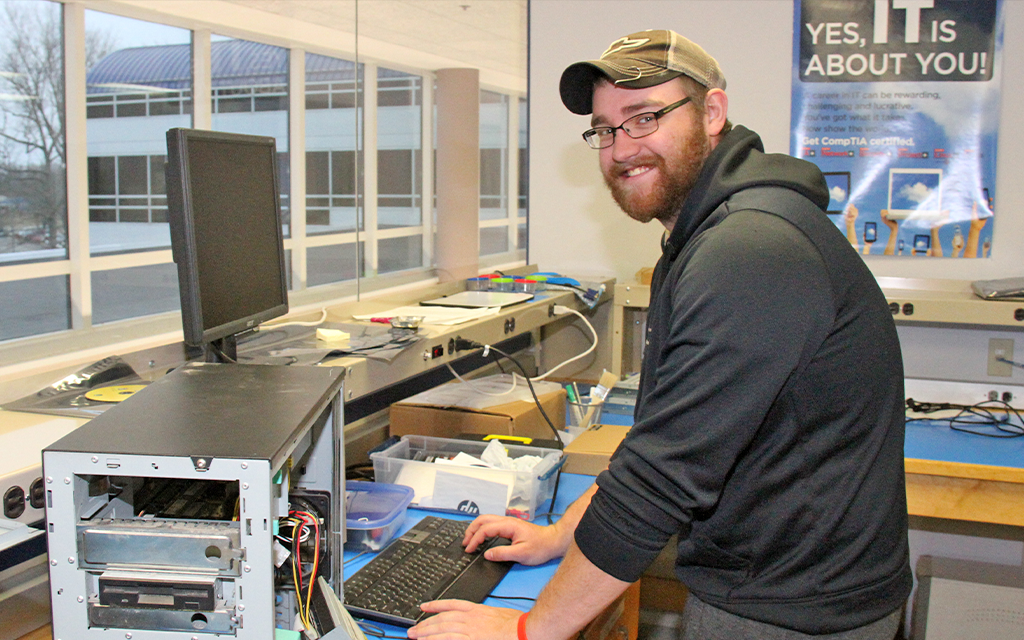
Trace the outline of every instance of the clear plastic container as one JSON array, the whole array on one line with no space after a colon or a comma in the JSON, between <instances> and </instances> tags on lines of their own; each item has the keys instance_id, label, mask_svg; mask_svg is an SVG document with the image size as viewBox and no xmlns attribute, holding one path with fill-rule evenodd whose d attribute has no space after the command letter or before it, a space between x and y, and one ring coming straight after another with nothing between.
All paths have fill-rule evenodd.
<instances>
[{"instance_id":1,"label":"clear plastic container","mask_svg":"<svg viewBox=\"0 0 1024 640\"><path fill-rule=\"evenodd\" d=\"M377 551L384 547L402 526L407 508L414 495L413 490L407 486L374 482L346 481L346 526L347 532L345 545L347 549L358 551L366 550Z\"/></svg>"},{"instance_id":2,"label":"clear plastic container","mask_svg":"<svg viewBox=\"0 0 1024 640\"><path fill-rule=\"evenodd\" d=\"M488 291L491 286L491 279L486 277L474 277L466 279L466 291Z\"/></svg>"},{"instance_id":3,"label":"clear plastic container","mask_svg":"<svg viewBox=\"0 0 1024 640\"><path fill-rule=\"evenodd\" d=\"M514 289L514 280L510 277L499 277L491 280L491 285L493 290L501 292L512 292Z\"/></svg>"},{"instance_id":4,"label":"clear plastic container","mask_svg":"<svg viewBox=\"0 0 1024 640\"><path fill-rule=\"evenodd\" d=\"M501 483L513 487L504 514L532 521L546 500L550 499L554 489L555 472L564 460L562 452L556 449L508 444L503 445L511 458L529 455L541 457L541 461L530 472L472 467L468 468L434 463L436 458L451 458L461 452L479 458L489 443L484 442L413 435L404 435L400 441L382 451L369 454L374 466L375 479L379 482L398 482L400 477L415 485L416 493L412 505L420 508L474 515L474 511L461 508L441 508L429 500L434 497L435 479L439 473L467 476L466 486L471 486L474 481Z\"/></svg>"},{"instance_id":5,"label":"clear plastic container","mask_svg":"<svg viewBox=\"0 0 1024 640\"><path fill-rule=\"evenodd\" d=\"M544 275L534 274L526 277L535 282L535 291L545 291L547 288L547 283L548 277Z\"/></svg>"},{"instance_id":6,"label":"clear plastic container","mask_svg":"<svg viewBox=\"0 0 1024 640\"><path fill-rule=\"evenodd\" d=\"M514 291L521 293L535 293L536 291L537 281L531 279L517 278L514 281Z\"/></svg>"}]
</instances>

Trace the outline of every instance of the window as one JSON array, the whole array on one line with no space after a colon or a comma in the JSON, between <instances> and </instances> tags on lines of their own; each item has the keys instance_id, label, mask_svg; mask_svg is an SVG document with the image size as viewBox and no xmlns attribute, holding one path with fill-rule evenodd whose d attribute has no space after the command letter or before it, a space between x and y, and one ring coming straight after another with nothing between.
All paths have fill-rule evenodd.
<instances>
[{"instance_id":1,"label":"window","mask_svg":"<svg viewBox=\"0 0 1024 640\"><path fill-rule=\"evenodd\" d=\"M171 127L191 127L191 33L186 30L94 11L85 11L86 36L97 43L92 60L87 64L86 81L90 254L97 256L170 248L163 173L166 150L165 131ZM105 315L121 318L122 313L111 311ZM164 310L155 308L149 314Z\"/></svg>"},{"instance_id":2,"label":"window","mask_svg":"<svg viewBox=\"0 0 1024 640\"><path fill-rule=\"evenodd\" d=\"M284 237L290 237L290 224L288 157L288 60L289 52L286 48L240 39L214 36L211 43L212 85L211 107L212 111L212 129L219 131L274 137L277 142L281 208Z\"/></svg>"},{"instance_id":3,"label":"window","mask_svg":"<svg viewBox=\"0 0 1024 640\"><path fill-rule=\"evenodd\" d=\"M424 220L430 220L430 216L425 215L422 197L423 172L421 143L422 139L422 77L378 66L377 75L377 194L376 229L369 230L367 242L373 242L376 236L375 254L370 255L371 264L375 259L378 274L424 267L424 236L432 240L432 235L424 233Z\"/></svg>"},{"instance_id":4,"label":"window","mask_svg":"<svg viewBox=\"0 0 1024 640\"><path fill-rule=\"evenodd\" d=\"M362 146L361 105L357 91L363 72L362 65L343 59L309 53L305 55L306 127L306 235L321 236L325 244L308 248L306 262L308 287L355 280L363 274L361 245L357 241L357 232L362 231L362 180L360 159Z\"/></svg>"},{"instance_id":5,"label":"window","mask_svg":"<svg viewBox=\"0 0 1024 640\"><path fill-rule=\"evenodd\" d=\"M66 259L67 255L66 159L63 132L62 42L60 5L22 0L7 0L0 3L0 114L0 125L3 135L0 141L0 265L19 262Z\"/></svg>"},{"instance_id":6,"label":"window","mask_svg":"<svg viewBox=\"0 0 1024 640\"><path fill-rule=\"evenodd\" d=\"M14 352L21 359L70 351L83 345L138 338L178 328L177 272L171 256L166 191L166 130L180 126L272 136L277 140L286 254L298 305L431 277L434 262L435 196L433 133L436 121L432 72L421 67L428 58L403 48L374 50L375 59L348 59L351 42L338 41L336 51L306 51L331 45L300 42L312 20L270 3L259 10L276 14L275 25L254 23L228 9L230 3L212 3L201 24L176 3L113 3L100 1L0 0L0 128L0 357ZM481 146L480 231L482 251L494 265L522 258L525 228L524 169L525 153L524 102L511 90L491 88L481 93ZM500 14L512 18L506 28L525 34L525 0L495 0ZM63 54L68 47L67 87L76 87L75 109L65 121ZM290 78L292 54L302 55L306 77ZM522 61L508 62L509 76L525 78L525 36ZM291 203L293 172L304 188L301 202ZM210 34L208 25L223 25L223 33L246 34L249 40ZM326 14L348 25L335 4ZM468 65L479 64L464 52L452 51ZM301 145L288 139L292 130L304 133ZM295 48L277 46L285 32ZM291 92L302 94L292 113ZM210 80L193 87L193 77Z\"/></svg>"},{"instance_id":7,"label":"window","mask_svg":"<svg viewBox=\"0 0 1024 640\"><path fill-rule=\"evenodd\" d=\"M526 241L526 215L525 168L527 160L526 147L526 101L507 94L481 89L480 96L480 222L479 239L481 256L488 256L488 264L525 258Z\"/></svg>"}]
</instances>

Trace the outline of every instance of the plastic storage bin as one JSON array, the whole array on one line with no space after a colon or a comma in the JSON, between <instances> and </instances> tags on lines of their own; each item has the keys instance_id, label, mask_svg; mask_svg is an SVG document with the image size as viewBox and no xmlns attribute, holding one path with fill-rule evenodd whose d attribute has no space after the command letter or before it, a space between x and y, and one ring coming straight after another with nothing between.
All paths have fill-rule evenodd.
<instances>
[{"instance_id":1,"label":"plastic storage bin","mask_svg":"<svg viewBox=\"0 0 1024 640\"><path fill-rule=\"evenodd\" d=\"M507 488L507 494L501 494L504 514L530 520L536 516L538 508L551 497L554 489L555 472L563 462L562 452L556 449L504 444L510 458L517 458L528 454L543 458L531 471L518 471L473 467L463 467L434 463L436 458L450 458L462 452L479 458L489 443L414 435L405 435L396 443L384 450L371 454L376 481L410 485L416 493L411 504L419 508L474 515L478 513L502 513L479 505L495 505L493 489L499 484Z\"/></svg>"},{"instance_id":2,"label":"plastic storage bin","mask_svg":"<svg viewBox=\"0 0 1024 640\"><path fill-rule=\"evenodd\" d=\"M394 484L385 484L377 482L346 481L346 548L358 551L366 550L377 551L384 547L402 526L407 508L415 493L410 487Z\"/></svg>"}]
</instances>

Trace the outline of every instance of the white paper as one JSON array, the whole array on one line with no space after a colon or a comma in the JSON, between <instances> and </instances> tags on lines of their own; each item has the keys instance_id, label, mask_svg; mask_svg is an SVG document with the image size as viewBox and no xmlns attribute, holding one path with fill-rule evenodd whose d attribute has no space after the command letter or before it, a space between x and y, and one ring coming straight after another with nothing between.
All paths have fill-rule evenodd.
<instances>
[{"instance_id":1,"label":"white paper","mask_svg":"<svg viewBox=\"0 0 1024 640\"><path fill-rule=\"evenodd\" d=\"M512 374L502 374L483 378L471 379L469 383L455 382L438 386L405 399L403 403L444 407L456 407L481 410L494 406L520 401L535 402L525 381L520 377L513 392L502 395L487 395L508 391L512 385ZM560 384L548 381L538 381L533 383L534 389L539 396L562 389Z\"/></svg>"},{"instance_id":2,"label":"white paper","mask_svg":"<svg viewBox=\"0 0 1024 640\"><path fill-rule=\"evenodd\" d=\"M466 473L473 469L463 469L453 472L438 470L435 477L434 492L431 502L434 508L458 511L472 515L483 514L505 515L512 488L511 484L475 477Z\"/></svg>"},{"instance_id":3,"label":"white paper","mask_svg":"<svg viewBox=\"0 0 1024 640\"><path fill-rule=\"evenodd\" d=\"M388 310L365 314L354 315L353 319L365 321L375 318L390 318L398 316L416 316L423 317L423 324L444 325L455 325L495 315L501 310L497 307L483 308L460 308L425 306L416 305L399 307Z\"/></svg>"}]
</instances>

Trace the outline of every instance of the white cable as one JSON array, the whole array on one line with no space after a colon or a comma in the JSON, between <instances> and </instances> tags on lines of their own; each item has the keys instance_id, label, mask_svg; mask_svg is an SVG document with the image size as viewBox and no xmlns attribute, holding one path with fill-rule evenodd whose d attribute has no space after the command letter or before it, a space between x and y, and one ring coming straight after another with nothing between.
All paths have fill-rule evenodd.
<instances>
[{"instance_id":1,"label":"white cable","mask_svg":"<svg viewBox=\"0 0 1024 640\"><path fill-rule=\"evenodd\" d=\"M512 383L510 388L506 391L496 393L494 392L486 391L475 384L472 380L463 378L455 371L450 362L446 362L445 364L448 368L454 377L463 383L468 385L482 395L497 397L508 395L515 391L518 377L514 372L512 375Z\"/></svg>"},{"instance_id":2,"label":"white cable","mask_svg":"<svg viewBox=\"0 0 1024 640\"><path fill-rule=\"evenodd\" d=\"M315 321L293 321L274 324L264 324L259 326L257 330L274 329L290 326L303 326L316 327L323 323L326 319L328 314L326 308L322 308L320 319Z\"/></svg>"},{"instance_id":3,"label":"white cable","mask_svg":"<svg viewBox=\"0 0 1024 640\"><path fill-rule=\"evenodd\" d=\"M531 378L531 381L541 381L559 369L568 364L584 357L590 354L596 349L598 342L598 335L593 326L585 316L576 310L560 305L555 305L554 310L557 313L571 313L579 317L584 322L591 332L593 336L593 343L588 349L581 353L564 361L540 376Z\"/></svg>"}]
</instances>

